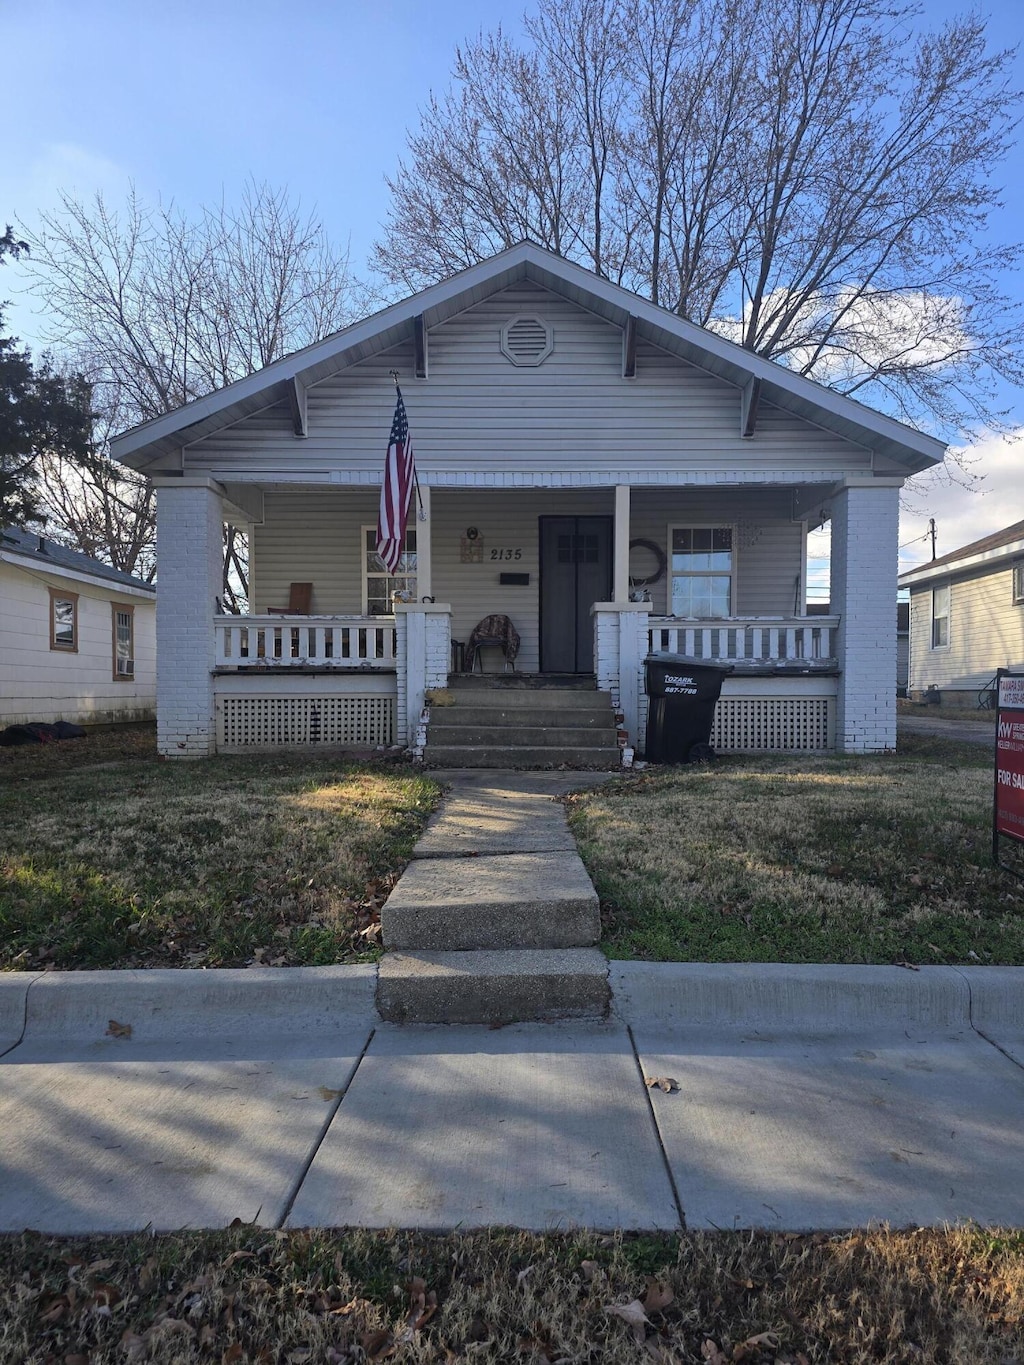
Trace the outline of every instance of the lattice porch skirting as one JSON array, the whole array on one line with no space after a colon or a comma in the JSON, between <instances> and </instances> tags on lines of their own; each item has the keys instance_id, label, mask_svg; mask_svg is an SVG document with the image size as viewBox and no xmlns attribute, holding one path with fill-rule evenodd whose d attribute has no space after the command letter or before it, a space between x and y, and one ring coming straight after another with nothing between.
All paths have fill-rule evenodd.
<instances>
[{"instance_id":1,"label":"lattice porch skirting","mask_svg":"<svg viewBox=\"0 0 1024 1365\"><path fill-rule=\"evenodd\" d=\"M261 748L334 746L371 747L394 744L396 729L396 698L390 694L306 696L260 694L256 695L224 695L217 698L217 749L223 753Z\"/></svg>"},{"instance_id":2,"label":"lattice porch skirting","mask_svg":"<svg viewBox=\"0 0 1024 1365\"><path fill-rule=\"evenodd\" d=\"M834 748L835 699L830 697L723 697L718 701L711 739L712 747L719 752L825 751Z\"/></svg>"}]
</instances>

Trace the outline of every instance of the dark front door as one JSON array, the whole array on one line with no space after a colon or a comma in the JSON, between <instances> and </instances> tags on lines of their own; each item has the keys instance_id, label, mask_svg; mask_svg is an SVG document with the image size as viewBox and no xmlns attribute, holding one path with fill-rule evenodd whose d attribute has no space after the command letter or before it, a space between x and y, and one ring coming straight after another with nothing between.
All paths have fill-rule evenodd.
<instances>
[{"instance_id":1,"label":"dark front door","mask_svg":"<svg viewBox=\"0 0 1024 1365\"><path fill-rule=\"evenodd\" d=\"M594 670L592 606L594 602L609 600L612 584L613 518L600 516L547 516L540 518L540 667L543 672L590 673Z\"/></svg>"}]
</instances>

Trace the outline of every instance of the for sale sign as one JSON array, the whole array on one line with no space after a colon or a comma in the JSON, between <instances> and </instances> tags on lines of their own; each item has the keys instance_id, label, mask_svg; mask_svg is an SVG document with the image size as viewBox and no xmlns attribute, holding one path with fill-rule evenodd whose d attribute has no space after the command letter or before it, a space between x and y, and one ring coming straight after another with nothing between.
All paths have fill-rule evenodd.
<instances>
[{"instance_id":1,"label":"for sale sign","mask_svg":"<svg viewBox=\"0 0 1024 1365\"><path fill-rule=\"evenodd\" d=\"M997 707L993 841L994 858L999 863L999 837L1006 836L1024 844L1024 673L1010 673L1000 670L997 676Z\"/></svg>"}]
</instances>

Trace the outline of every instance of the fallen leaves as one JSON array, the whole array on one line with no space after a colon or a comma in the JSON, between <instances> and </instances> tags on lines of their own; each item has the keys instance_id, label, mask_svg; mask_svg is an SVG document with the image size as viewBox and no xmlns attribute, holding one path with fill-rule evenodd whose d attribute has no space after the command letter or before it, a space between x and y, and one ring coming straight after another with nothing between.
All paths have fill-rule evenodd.
<instances>
[{"instance_id":1,"label":"fallen leaves","mask_svg":"<svg viewBox=\"0 0 1024 1365\"><path fill-rule=\"evenodd\" d=\"M132 1025L121 1023L111 1018L108 1022L108 1027L106 1031L106 1036L119 1039L130 1039L132 1036Z\"/></svg>"},{"instance_id":2,"label":"fallen leaves","mask_svg":"<svg viewBox=\"0 0 1024 1365\"><path fill-rule=\"evenodd\" d=\"M635 1299L626 1304L613 1304L605 1306L605 1313L621 1318L629 1327L638 1344L643 1344L646 1337L645 1327L651 1324L640 1301Z\"/></svg>"},{"instance_id":3,"label":"fallen leaves","mask_svg":"<svg viewBox=\"0 0 1024 1365\"><path fill-rule=\"evenodd\" d=\"M656 1088L666 1093L671 1093L678 1092L680 1087L678 1081L671 1077L649 1077L645 1076L644 1081L648 1089L652 1089Z\"/></svg>"},{"instance_id":4,"label":"fallen leaves","mask_svg":"<svg viewBox=\"0 0 1024 1365\"><path fill-rule=\"evenodd\" d=\"M652 1277L648 1281L647 1290L643 1304L643 1308L647 1313L662 1312L674 1301L675 1295L671 1288L661 1280Z\"/></svg>"},{"instance_id":5,"label":"fallen leaves","mask_svg":"<svg viewBox=\"0 0 1024 1365\"><path fill-rule=\"evenodd\" d=\"M871 1358L888 1365L914 1358L931 1359L951 1312L971 1320L971 1348L998 1335L1010 1359L1024 1308L1024 1283L1019 1270L1020 1233L980 1237L976 1231L902 1234L704 1234L535 1237L505 1230L443 1236L331 1230L272 1231L241 1223L230 1231L69 1241L32 1234L0 1244L0 1337L13 1320L41 1365L101 1360L133 1365L185 1359L223 1365L355 1365L412 1360L438 1365L494 1359L530 1365L578 1365L585 1360L632 1360L654 1365L806 1365L822 1356L824 1338L836 1344L835 1359ZM914 1342L889 1340L881 1354L874 1350L895 1317L913 1308Z\"/></svg>"}]
</instances>

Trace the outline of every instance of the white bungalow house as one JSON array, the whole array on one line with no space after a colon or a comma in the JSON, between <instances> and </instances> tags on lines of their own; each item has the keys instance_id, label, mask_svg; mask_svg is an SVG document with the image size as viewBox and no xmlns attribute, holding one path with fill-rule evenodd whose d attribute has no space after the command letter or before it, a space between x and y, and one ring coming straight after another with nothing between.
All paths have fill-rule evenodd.
<instances>
[{"instance_id":1,"label":"white bungalow house","mask_svg":"<svg viewBox=\"0 0 1024 1365\"><path fill-rule=\"evenodd\" d=\"M515 667L523 673L592 674L622 712L630 743L643 753L646 721L642 661L652 647L737 663L719 707L714 743L720 748L881 750L895 745L897 519L899 490L906 477L942 460L941 443L773 364L531 244L521 244L196 402L124 434L112 445L115 457L152 478L158 490L159 747L168 757L282 742L413 743L429 689L444 686L480 618L507 615L522 640ZM405 569L389 579L372 551L377 508L395 396L391 371L400 375L416 454L423 509L410 518ZM228 616L221 611L221 529L226 520L250 534L250 616ZM832 520L831 616L806 616L806 532ZM488 669L506 666L497 653L484 651Z\"/></svg>"},{"instance_id":2,"label":"white bungalow house","mask_svg":"<svg viewBox=\"0 0 1024 1365\"><path fill-rule=\"evenodd\" d=\"M0 728L28 723L65 721L83 725L152 720L156 705L156 590L152 585L28 530L9 528L0 532Z\"/></svg>"},{"instance_id":3,"label":"white bungalow house","mask_svg":"<svg viewBox=\"0 0 1024 1365\"><path fill-rule=\"evenodd\" d=\"M997 669L1024 665L1024 521L1020 521L904 573L899 584L910 591L910 650L909 689L912 696L921 698L932 688L946 704L975 706L983 692L987 694Z\"/></svg>"}]
</instances>

